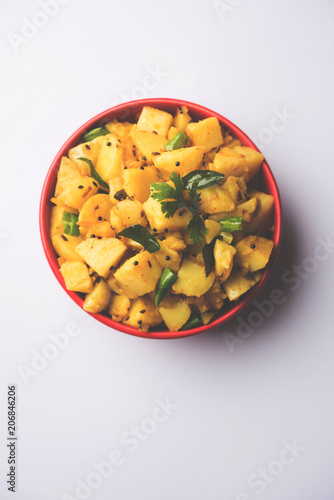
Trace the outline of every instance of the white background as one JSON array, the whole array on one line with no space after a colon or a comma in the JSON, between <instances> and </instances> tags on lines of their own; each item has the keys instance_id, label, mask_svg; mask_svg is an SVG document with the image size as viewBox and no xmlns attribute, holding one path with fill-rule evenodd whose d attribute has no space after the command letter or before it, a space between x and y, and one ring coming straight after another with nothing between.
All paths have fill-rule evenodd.
<instances>
[{"instance_id":1,"label":"white background","mask_svg":"<svg viewBox=\"0 0 334 500\"><path fill-rule=\"evenodd\" d=\"M85 498L84 492L75 492L78 478L84 481L95 471L93 463L105 461L114 449L122 453L122 464L85 497L97 500L154 500L158 499L209 500L331 500L334 494L333 421L334 392L332 283L334 254L321 250L322 262L311 260L320 238L333 238L333 20L334 8L331 0L226 0L216 9L212 0L128 1L63 1L54 17L38 17L41 9L37 0L3 1L1 7L1 136L0 231L1 285L0 497L21 500L43 500ZM248 339L240 338L240 319L231 321L220 329L187 339L166 341L143 340L112 330L82 314L57 283L48 266L39 240L38 207L42 184L50 164L63 142L85 121L115 103L141 97L177 97L202 104L226 116L244 130L262 148L279 184L284 212L283 245L276 268L258 301L268 300L273 289L280 289L286 298L267 318L252 314L257 309L253 303L240 316L249 325L256 317L261 326L248 327ZM17 493L7 492L6 405L7 384L17 383L18 398ZM53 335L76 323L81 332L42 369L20 377L22 366L32 369L36 352L41 353ZM152 416L158 401L169 398L175 407L133 453L121 437ZM44 24L24 40L18 38L27 22L24 18ZM260 468L269 469L268 481L255 483ZM287 442L299 446L295 456L284 451ZM153 68L164 75L155 80L145 78ZM297 278L295 265L305 267L302 278ZM285 123L272 119L285 111Z\"/></svg>"}]
</instances>

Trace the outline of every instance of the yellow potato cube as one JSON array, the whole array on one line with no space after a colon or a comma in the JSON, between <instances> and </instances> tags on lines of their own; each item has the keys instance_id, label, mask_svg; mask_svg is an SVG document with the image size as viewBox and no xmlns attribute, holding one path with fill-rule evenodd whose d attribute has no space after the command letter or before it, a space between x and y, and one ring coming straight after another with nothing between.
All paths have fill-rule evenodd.
<instances>
[{"instance_id":1,"label":"yellow potato cube","mask_svg":"<svg viewBox=\"0 0 334 500\"><path fill-rule=\"evenodd\" d=\"M158 262L154 254L150 254L148 251L144 251L136 255L125 261L122 266L118 268L114 275L123 293L129 298L136 298L151 292L154 290L161 275L163 269Z\"/></svg>"},{"instance_id":2,"label":"yellow potato cube","mask_svg":"<svg viewBox=\"0 0 334 500\"><path fill-rule=\"evenodd\" d=\"M174 126L179 130L177 131L185 132L188 124L190 122L191 118L189 114L188 109L186 106L180 106L179 108L178 106L174 119Z\"/></svg>"},{"instance_id":3,"label":"yellow potato cube","mask_svg":"<svg viewBox=\"0 0 334 500\"><path fill-rule=\"evenodd\" d=\"M207 278L205 275L205 271L204 266L198 264L187 259L184 259L178 272L178 278L174 284L172 288L175 294L182 294L190 296L200 297L206 293L212 285L214 281L215 277L213 271Z\"/></svg>"},{"instance_id":4,"label":"yellow potato cube","mask_svg":"<svg viewBox=\"0 0 334 500\"><path fill-rule=\"evenodd\" d=\"M67 206L74 209L81 210L85 202L91 197L96 194L99 188L97 182L91 177L81 177L80 180L73 180L69 182L67 186L61 193L57 199L61 200Z\"/></svg>"},{"instance_id":5,"label":"yellow potato cube","mask_svg":"<svg viewBox=\"0 0 334 500\"><path fill-rule=\"evenodd\" d=\"M130 299L124 295L119 295L113 294L111 298L111 300L109 308L109 314L112 318L113 320L121 322L122 321L128 316L128 313L131 303Z\"/></svg>"},{"instance_id":6,"label":"yellow potato cube","mask_svg":"<svg viewBox=\"0 0 334 500\"><path fill-rule=\"evenodd\" d=\"M177 331L185 325L189 318L191 314L191 308L185 301L181 300L171 308L167 308L160 306L159 311L165 323L170 331Z\"/></svg>"},{"instance_id":7,"label":"yellow potato cube","mask_svg":"<svg viewBox=\"0 0 334 500\"><path fill-rule=\"evenodd\" d=\"M150 184L159 180L157 170L154 166L148 166L143 169L131 169L125 170L123 175L124 181L124 189L129 197L142 203L143 203L149 198L150 194Z\"/></svg>"},{"instance_id":8,"label":"yellow potato cube","mask_svg":"<svg viewBox=\"0 0 334 500\"><path fill-rule=\"evenodd\" d=\"M83 306L84 310L91 313L98 313L104 311L108 306L111 296L111 291L109 287L105 281L101 279L101 280L95 283L92 291L86 295Z\"/></svg>"},{"instance_id":9,"label":"yellow potato cube","mask_svg":"<svg viewBox=\"0 0 334 500\"><path fill-rule=\"evenodd\" d=\"M257 281L250 275L244 276L240 271L236 270L232 270L231 274L227 279L222 285L230 301L233 301L239 299L239 297L245 293L256 284Z\"/></svg>"},{"instance_id":10,"label":"yellow potato cube","mask_svg":"<svg viewBox=\"0 0 334 500\"><path fill-rule=\"evenodd\" d=\"M163 137L167 137L167 133L169 129L173 122L173 116L168 113L164 111L153 108L148 106L144 106L141 113L137 123L138 129L139 130L150 132L155 132Z\"/></svg>"},{"instance_id":11,"label":"yellow potato cube","mask_svg":"<svg viewBox=\"0 0 334 500\"><path fill-rule=\"evenodd\" d=\"M117 266L128 248L117 238L102 238L104 239L91 238L80 243L76 248L77 252L96 273L103 277L107 277L110 272L110 268Z\"/></svg>"},{"instance_id":12,"label":"yellow potato cube","mask_svg":"<svg viewBox=\"0 0 334 500\"><path fill-rule=\"evenodd\" d=\"M85 293L89 293L93 290L93 285L92 278L90 277L88 268L83 262L79 261L70 261L66 262L61 265L60 271L64 279L67 290Z\"/></svg>"},{"instance_id":13,"label":"yellow potato cube","mask_svg":"<svg viewBox=\"0 0 334 500\"><path fill-rule=\"evenodd\" d=\"M149 328L157 325L162 322L162 318L158 309L153 302L147 296L134 299L129 310L127 318L125 318L124 323L135 328L139 329L144 332L147 332Z\"/></svg>"},{"instance_id":14,"label":"yellow potato cube","mask_svg":"<svg viewBox=\"0 0 334 500\"><path fill-rule=\"evenodd\" d=\"M67 260L74 261L78 260L82 261L82 259L76 251L76 247L84 240L81 236L76 237L74 236L62 234L54 234L51 239L52 240L52 244L58 256L59 256Z\"/></svg>"},{"instance_id":15,"label":"yellow potato cube","mask_svg":"<svg viewBox=\"0 0 334 500\"><path fill-rule=\"evenodd\" d=\"M223 138L219 121L215 116L195 122L189 123L186 130L187 135L189 136L194 146L203 146L205 152L209 151L213 148L215 148L223 144Z\"/></svg>"},{"instance_id":16,"label":"yellow potato cube","mask_svg":"<svg viewBox=\"0 0 334 500\"><path fill-rule=\"evenodd\" d=\"M149 198L143 205L144 210L147 218L152 229L156 229L159 233L165 231L166 228L169 231L179 231L185 230L188 224L192 217L191 213L185 209L180 209L170 218L166 218L164 213L162 213L161 208L161 204L156 200Z\"/></svg>"},{"instance_id":17,"label":"yellow potato cube","mask_svg":"<svg viewBox=\"0 0 334 500\"><path fill-rule=\"evenodd\" d=\"M227 191L223 187L218 185L215 185L208 188L200 190L199 191L201 194L201 200L200 204L199 211L203 213L213 214L221 212L232 212L235 208L235 204Z\"/></svg>"},{"instance_id":18,"label":"yellow potato cube","mask_svg":"<svg viewBox=\"0 0 334 500\"><path fill-rule=\"evenodd\" d=\"M133 142L138 149L141 155L145 157L147 162L152 163L153 158L155 153L160 153L164 151L167 139L161 135L150 132L139 130L137 129L137 125L133 125L131 132L131 137Z\"/></svg>"},{"instance_id":19,"label":"yellow potato cube","mask_svg":"<svg viewBox=\"0 0 334 500\"><path fill-rule=\"evenodd\" d=\"M196 146L194 147L182 148L161 153L153 158L154 165L158 168L159 172L163 176L165 180L168 180L173 172L179 173L181 177L185 175L191 171L199 169L202 165L202 161L204 150L202 147Z\"/></svg>"},{"instance_id":20,"label":"yellow potato cube","mask_svg":"<svg viewBox=\"0 0 334 500\"><path fill-rule=\"evenodd\" d=\"M237 250L232 246L223 241L217 239L214 245L214 251L215 267L217 275L220 277L220 281L225 281L231 273L233 265L233 258Z\"/></svg>"},{"instance_id":21,"label":"yellow potato cube","mask_svg":"<svg viewBox=\"0 0 334 500\"><path fill-rule=\"evenodd\" d=\"M111 135L106 135L103 140L102 145L95 167L97 171L103 180L108 183L112 179L121 175L124 169L124 149L120 144L115 136Z\"/></svg>"},{"instance_id":22,"label":"yellow potato cube","mask_svg":"<svg viewBox=\"0 0 334 500\"><path fill-rule=\"evenodd\" d=\"M205 220L205 226L208 230L208 232L205 236L206 243L209 244L213 239L214 238L219 235L221 231L221 227L219 223L219 222L212 220L209 219Z\"/></svg>"},{"instance_id":23,"label":"yellow potato cube","mask_svg":"<svg viewBox=\"0 0 334 500\"><path fill-rule=\"evenodd\" d=\"M237 265L241 267L241 269L244 273L251 272L251 273L264 268L267 264L274 246L273 241L259 236L250 235L244 238L235 245L236 250L235 261Z\"/></svg>"}]
</instances>

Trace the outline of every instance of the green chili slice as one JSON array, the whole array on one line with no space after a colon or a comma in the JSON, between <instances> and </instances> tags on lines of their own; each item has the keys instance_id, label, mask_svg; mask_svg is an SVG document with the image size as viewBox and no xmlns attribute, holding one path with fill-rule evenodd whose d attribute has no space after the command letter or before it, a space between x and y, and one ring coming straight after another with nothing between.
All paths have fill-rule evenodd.
<instances>
[{"instance_id":1,"label":"green chili slice","mask_svg":"<svg viewBox=\"0 0 334 500\"><path fill-rule=\"evenodd\" d=\"M165 268L161 276L158 286L157 292L155 298L155 302L156 306L158 306L169 290L178 278L177 274L173 273L170 269L166 268Z\"/></svg>"},{"instance_id":2,"label":"green chili slice","mask_svg":"<svg viewBox=\"0 0 334 500\"><path fill-rule=\"evenodd\" d=\"M185 147L189 139L189 137L185 134L183 132L179 132L167 143L165 147L166 151L170 151L178 149Z\"/></svg>"},{"instance_id":3,"label":"green chili slice","mask_svg":"<svg viewBox=\"0 0 334 500\"><path fill-rule=\"evenodd\" d=\"M200 318L194 313L192 313L190 317L183 327L182 326L181 330L188 330L202 325L202 322Z\"/></svg>"},{"instance_id":4,"label":"green chili slice","mask_svg":"<svg viewBox=\"0 0 334 500\"><path fill-rule=\"evenodd\" d=\"M64 212L62 219L63 226L65 234L77 237L80 236L79 226L77 225L78 219L78 215L70 212Z\"/></svg>"},{"instance_id":5,"label":"green chili slice","mask_svg":"<svg viewBox=\"0 0 334 500\"><path fill-rule=\"evenodd\" d=\"M242 231L243 229L243 218L241 217L229 217L220 220L221 230L224 232L229 232Z\"/></svg>"}]
</instances>

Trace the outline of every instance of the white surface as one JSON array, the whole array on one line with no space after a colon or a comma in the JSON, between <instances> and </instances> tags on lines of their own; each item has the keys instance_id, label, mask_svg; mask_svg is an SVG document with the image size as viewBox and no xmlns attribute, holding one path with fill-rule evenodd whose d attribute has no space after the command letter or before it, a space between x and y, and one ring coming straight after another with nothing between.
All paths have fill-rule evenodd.
<instances>
[{"instance_id":1,"label":"white surface","mask_svg":"<svg viewBox=\"0 0 334 500\"><path fill-rule=\"evenodd\" d=\"M128 500L182 499L191 500L255 500L327 500L334 497L333 466L333 308L331 304L334 255L322 253L324 260L297 284L281 282L296 275L283 273L313 255L319 237L333 237L333 171L332 164L333 110L333 3L329 1L225 0L225 13L219 17L211 1L121 2L70 0L15 53L7 35L21 32L24 17L31 20L41 8L36 0L3 3L2 8L1 168L0 225L1 286L0 499L14 498L6 488L6 385L18 384L18 455L17 500L47 500L76 498L76 478L86 479L95 470L92 463L104 461L113 450L119 450L124 462L86 498ZM187 339L171 341L143 340L114 331L79 314L78 308L60 288L48 266L41 247L38 226L38 206L42 184L51 161L66 138L86 120L120 100L126 100L130 97L179 97L210 107L232 120L261 145L265 132L278 110L294 115L263 149L277 179L283 201L285 229L282 250L275 272L257 300L267 299L274 288L282 290L287 300L231 353L224 332L237 336L237 319L210 333ZM24 382L18 371L21 364L31 368L34 349L40 352L50 341L49 334L62 331L72 321L82 330L48 365ZM122 435L151 416L159 400L168 398L178 406L133 453L131 444L121 444ZM260 496L260 485L247 485L248 477L269 466L276 476ZM295 459L282 450L295 440L303 449ZM144 77L157 65L165 74L157 83ZM247 322L255 308L253 304L241 316ZM279 457L292 463L281 466L274 462Z\"/></svg>"}]
</instances>

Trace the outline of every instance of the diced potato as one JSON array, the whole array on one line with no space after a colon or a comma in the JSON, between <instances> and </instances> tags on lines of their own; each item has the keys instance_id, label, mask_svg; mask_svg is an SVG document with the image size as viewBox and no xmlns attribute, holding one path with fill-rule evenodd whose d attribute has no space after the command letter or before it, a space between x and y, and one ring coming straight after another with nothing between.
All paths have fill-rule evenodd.
<instances>
[{"instance_id":1,"label":"diced potato","mask_svg":"<svg viewBox=\"0 0 334 500\"><path fill-rule=\"evenodd\" d=\"M131 304L131 302L129 298L123 295L119 295L113 294L111 298L109 309L109 313L113 320L121 322L122 321L128 316L128 312Z\"/></svg>"},{"instance_id":2,"label":"diced potato","mask_svg":"<svg viewBox=\"0 0 334 500\"><path fill-rule=\"evenodd\" d=\"M223 283L223 287L230 301L234 301L238 299L242 295L245 293L256 284L256 280L250 275L245 276L241 272L237 270L233 270L227 280Z\"/></svg>"},{"instance_id":3,"label":"diced potato","mask_svg":"<svg viewBox=\"0 0 334 500\"><path fill-rule=\"evenodd\" d=\"M201 313L201 319L203 324L205 325L209 323L213 318L215 314L215 312L211 311L207 311L209 312L205 312Z\"/></svg>"},{"instance_id":4,"label":"diced potato","mask_svg":"<svg viewBox=\"0 0 334 500\"><path fill-rule=\"evenodd\" d=\"M217 147L223 144L223 138L219 121L216 117L212 117L196 122L189 123L186 130L187 135L189 136L194 146L203 146L205 153L209 151L213 148Z\"/></svg>"},{"instance_id":5,"label":"diced potato","mask_svg":"<svg viewBox=\"0 0 334 500\"><path fill-rule=\"evenodd\" d=\"M124 189L129 197L142 203L148 199L150 195L150 184L159 180L157 169L153 166L148 166L141 169L131 169L125 170L123 175L124 179Z\"/></svg>"},{"instance_id":6,"label":"diced potato","mask_svg":"<svg viewBox=\"0 0 334 500\"><path fill-rule=\"evenodd\" d=\"M133 142L140 152L140 154L146 158L146 161L151 163L154 156L152 153L160 153L164 151L167 140L166 138L158 134L151 132L142 131L137 129L137 125L133 125L131 132L131 137Z\"/></svg>"},{"instance_id":7,"label":"diced potato","mask_svg":"<svg viewBox=\"0 0 334 500\"><path fill-rule=\"evenodd\" d=\"M233 200L235 204L238 204L245 201L249 198L247 194L247 186L245 181L243 177L229 176L224 184L224 188L229 194Z\"/></svg>"},{"instance_id":8,"label":"diced potato","mask_svg":"<svg viewBox=\"0 0 334 500\"><path fill-rule=\"evenodd\" d=\"M223 212L232 212L235 208L235 204L227 191L223 187L218 185L215 185L208 188L200 190L198 191L201 195L201 201L199 211L203 213L213 214Z\"/></svg>"},{"instance_id":9,"label":"diced potato","mask_svg":"<svg viewBox=\"0 0 334 500\"><path fill-rule=\"evenodd\" d=\"M112 135L106 135L103 140L101 148L95 167L97 171L103 180L108 183L112 179L121 175L123 171L124 167L124 150L122 146L118 142L116 137Z\"/></svg>"},{"instance_id":10,"label":"diced potato","mask_svg":"<svg viewBox=\"0 0 334 500\"><path fill-rule=\"evenodd\" d=\"M258 172L264 160L264 156L260 152L255 150L252 148L244 146L237 146L233 148L233 152L234 151L241 154L245 157L245 162L249 172L248 176L245 177L245 181L247 182L253 178Z\"/></svg>"},{"instance_id":11,"label":"diced potato","mask_svg":"<svg viewBox=\"0 0 334 500\"><path fill-rule=\"evenodd\" d=\"M212 220L208 219L206 220L205 221L205 226L208 230L208 232L205 236L206 243L209 244L215 237L219 235L221 231L221 227L219 223L219 222Z\"/></svg>"},{"instance_id":12,"label":"diced potato","mask_svg":"<svg viewBox=\"0 0 334 500\"><path fill-rule=\"evenodd\" d=\"M181 260L181 254L182 250L186 247L185 243L181 239L171 236L160 242L161 251L155 252L155 255L159 263L163 268L168 267L172 272L177 272L180 266Z\"/></svg>"},{"instance_id":13,"label":"diced potato","mask_svg":"<svg viewBox=\"0 0 334 500\"><path fill-rule=\"evenodd\" d=\"M158 169L165 180L168 180L173 172L179 173L181 177L194 170L199 169L202 164L202 160L204 149L198 146L183 148L164 152L154 157L153 160L154 164Z\"/></svg>"},{"instance_id":14,"label":"diced potato","mask_svg":"<svg viewBox=\"0 0 334 500\"><path fill-rule=\"evenodd\" d=\"M263 155L254 149L243 146L238 146L233 149L229 148L221 148L215 156L213 163L210 164L210 169L224 174L227 179L230 175L238 177L244 176L246 182L247 182L256 175L261 166L264 159Z\"/></svg>"},{"instance_id":15,"label":"diced potato","mask_svg":"<svg viewBox=\"0 0 334 500\"><path fill-rule=\"evenodd\" d=\"M271 227L273 221L274 203L274 199L271 195L257 191L250 192L251 199L258 199L260 203L259 204L259 210L253 215L255 215L245 227L246 232L252 234L265 235Z\"/></svg>"},{"instance_id":16,"label":"diced potato","mask_svg":"<svg viewBox=\"0 0 334 500\"><path fill-rule=\"evenodd\" d=\"M99 313L105 310L108 306L111 296L111 290L107 284L104 280L100 280L96 282L92 291L86 295L83 306L84 310L91 313Z\"/></svg>"},{"instance_id":17,"label":"diced potato","mask_svg":"<svg viewBox=\"0 0 334 500\"><path fill-rule=\"evenodd\" d=\"M112 203L117 203L117 202L119 198L119 194L123 191L124 191L123 195L124 193L123 199L126 198L127 193L125 192L124 187L124 175L122 176L116 177L110 180L109 183L109 193L110 199ZM124 174L128 171L124 170L123 174ZM130 170L133 171L137 171L135 170ZM115 197L116 194L116 199Z\"/></svg>"},{"instance_id":18,"label":"diced potato","mask_svg":"<svg viewBox=\"0 0 334 500\"><path fill-rule=\"evenodd\" d=\"M111 213L120 218L125 228L134 224L139 224L145 227L147 223L143 206L139 201L128 199L119 202L116 206L112 208Z\"/></svg>"},{"instance_id":19,"label":"diced potato","mask_svg":"<svg viewBox=\"0 0 334 500\"><path fill-rule=\"evenodd\" d=\"M168 132L167 138L169 142L171 140L179 133L179 131L176 127L172 126L171 126Z\"/></svg>"},{"instance_id":20,"label":"diced potato","mask_svg":"<svg viewBox=\"0 0 334 500\"><path fill-rule=\"evenodd\" d=\"M64 279L67 290L85 293L89 293L93 290L93 285L92 278L90 277L88 268L83 262L79 261L68 261L63 263L60 269L60 271Z\"/></svg>"},{"instance_id":21,"label":"diced potato","mask_svg":"<svg viewBox=\"0 0 334 500\"><path fill-rule=\"evenodd\" d=\"M178 331L188 320L191 314L191 309L185 301L181 300L171 308L167 308L160 306L159 311L165 323L170 331Z\"/></svg>"},{"instance_id":22,"label":"diced potato","mask_svg":"<svg viewBox=\"0 0 334 500\"><path fill-rule=\"evenodd\" d=\"M149 328L157 325L162 322L162 318L160 314L159 310L151 300L147 297L141 297L133 300L127 316L124 321L124 323L135 328L137 328L144 332L147 332Z\"/></svg>"},{"instance_id":23,"label":"diced potato","mask_svg":"<svg viewBox=\"0 0 334 500\"><path fill-rule=\"evenodd\" d=\"M82 175L90 175L90 168L87 162L77 159L81 157L91 160L95 166L97 159L100 152L104 136L99 136L93 140L85 143L82 143L74 147L69 151L68 155L71 160L75 161L81 171Z\"/></svg>"},{"instance_id":24,"label":"diced potato","mask_svg":"<svg viewBox=\"0 0 334 500\"><path fill-rule=\"evenodd\" d=\"M76 260L82 261L82 259L78 253L76 252L76 248L78 244L80 244L83 240L82 236L77 237L63 234L54 234L51 238L53 246L58 256L59 256L67 260L74 261L78 261Z\"/></svg>"},{"instance_id":25,"label":"diced potato","mask_svg":"<svg viewBox=\"0 0 334 500\"><path fill-rule=\"evenodd\" d=\"M152 229L156 229L158 233L159 232L164 232L166 228L169 231L174 231L185 230L188 224L192 217L191 213L185 209L180 209L175 213L173 217L169 218L165 217L161 210L161 204L156 200L149 198L143 205L144 210L147 218Z\"/></svg>"},{"instance_id":26,"label":"diced potato","mask_svg":"<svg viewBox=\"0 0 334 500\"><path fill-rule=\"evenodd\" d=\"M158 262L154 254L150 254L148 251L144 251L125 261L117 270L114 275L123 293L129 298L135 298L149 293L154 290L161 275L163 269Z\"/></svg>"},{"instance_id":27,"label":"diced potato","mask_svg":"<svg viewBox=\"0 0 334 500\"><path fill-rule=\"evenodd\" d=\"M88 233L89 229L100 221L105 221L109 222L110 216L110 209L112 205L108 194L96 194L87 200L83 206L80 212L78 221L80 229L80 233L84 236Z\"/></svg>"},{"instance_id":28,"label":"diced potato","mask_svg":"<svg viewBox=\"0 0 334 500\"><path fill-rule=\"evenodd\" d=\"M58 198L68 206L78 210L81 210L85 202L91 197L97 193L98 189L98 185L96 181L91 177L86 176L81 178L80 180L73 180L69 182L67 186L61 193Z\"/></svg>"},{"instance_id":29,"label":"diced potato","mask_svg":"<svg viewBox=\"0 0 334 500\"><path fill-rule=\"evenodd\" d=\"M63 215L65 211L65 208L58 206L53 206L51 210L50 225L50 233L51 239L54 235L59 234L63 234L64 230L62 219Z\"/></svg>"},{"instance_id":30,"label":"diced potato","mask_svg":"<svg viewBox=\"0 0 334 500\"><path fill-rule=\"evenodd\" d=\"M191 119L191 118L188 112L188 108L185 106L179 106L177 109L174 119L174 125L179 131L184 132L186 131L187 126Z\"/></svg>"},{"instance_id":31,"label":"diced potato","mask_svg":"<svg viewBox=\"0 0 334 500\"><path fill-rule=\"evenodd\" d=\"M236 249L235 261L238 266L240 266L243 272L251 272L251 273L264 268L268 262L274 246L273 241L260 236L250 235L237 243L235 247Z\"/></svg>"},{"instance_id":32,"label":"diced potato","mask_svg":"<svg viewBox=\"0 0 334 500\"><path fill-rule=\"evenodd\" d=\"M211 309L219 310L222 307L227 296L222 290L219 282L216 278L212 286L205 295L205 299L208 303Z\"/></svg>"},{"instance_id":33,"label":"diced potato","mask_svg":"<svg viewBox=\"0 0 334 500\"><path fill-rule=\"evenodd\" d=\"M59 169L57 177L57 181L55 191L55 197L57 197L62 193L69 183L73 181L80 181L83 176L77 164L73 161L67 157L63 156L61 160Z\"/></svg>"},{"instance_id":34,"label":"diced potato","mask_svg":"<svg viewBox=\"0 0 334 500\"><path fill-rule=\"evenodd\" d=\"M220 236L224 239L222 240L228 244L231 244L234 238L233 235L233 233L227 232L221 232Z\"/></svg>"},{"instance_id":35,"label":"diced potato","mask_svg":"<svg viewBox=\"0 0 334 500\"><path fill-rule=\"evenodd\" d=\"M100 239L101 238L112 238L116 236L116 230L111 226L109 222L105 221L100 221L102 222L98 222L90 227L86 235L87 239L96 237Z\"/></svg>"},{"instance_id":36,"label":"diced potato","mask_svg":"<svg viewBox=\"0 0 334 500\"><path fill-rule=\"evenodd\" d=\"M167 133L169 129L173 122L173 116L167 112L153 108L148 106L144 106L141 113L137 123L138 129L139 130L150 132L155 132L163 137L167 137Z\"/></svg>"},{"instance_id":37,"label":"diced potato","mask_svg":"<svg viewBox=\"0 0 334 500\"><path fill-rule=\"evenodd\" d=\"M103 277L107 277L110 271L110 267L116 267L126 252L127 248L121 241L116 238L108 238L98 239L94 238L94 239L85 240L76 247L77 252L85 261L89 266L93 268L96 273Z\"/></svg>"},{"instance_id":38,"label":"diced potato","mask_svg":"<svg viewBox=\"0 0 334 500\"><path fill-rule=\"evenodd\" d=\"M205 297L206 296L202 296L200 297L187 297L185 300L187 303L188 304L195 307L199 310L200 313L202 313L209 310L210 308L210 306L208 302Z\"/></svg>"},{"instance_id":39,"label":"diced potato","mask_svg":"<svg viewBox=\"0 0 334 500\"><path fill-rule=\"evenodd\" d=\"M178 273L178 278L174 284L172 288L173 288L174 293L190 296L200 297L206 293L212 285L214 281L214 275L213 271L208 277L205 276L205 272L204 267L198 264L187 259L184 259L181 265L180 269Z\"/></svg>"},{"instance_id":40,"label":"diced potato","mask_svg":"<svg viewBox=\"0 0 334 500\"><path fill-rule=\"evenodd\" d=\"M114 294L121 295L123 295L123 291L121 286L119 282L116 279L113 274L110 274L110 275L107 280L107 283L110 288Z\"/></svg>"},{"instance_id":41,"label":"diced potato","mask_svg":"<svg viewBox=\"0 0 334 500\"><path fill-rule=\"evenodd\" d=\"M126 142L128 139L128 135L130 134L131 130L133 124L129 122L120 122L116 120L112 120L111 122L107 122L105 126L110 133L117 136L122 142Z\"/></svg>"},{"instance_id":42,"label":"diced potato","mask_svg":"<svg viewBox=\"0 0 334 500\"><path fill-rule=\"evenodd\" d=\"M210 215L210 219L216 220L218 221L224 218L233 217L242 217L245 222L250 222L259 210L260 205L259 198L255 197L239 205L233 210L229 212L226 211Z\"/></svg>"},{"instance_id":43,"label":"diced potato","mask_svg":"<svg viewBox=\"0 0 334 500\"><path fill-rule=\"evenodd\" d=\"M231 273L233 265L233 258L237 250L232 246L223 241L217 239L214 245L214 250L215 266L216 272L220 279L220 281L225 281Z\"/></svg>"}]
</instances>

